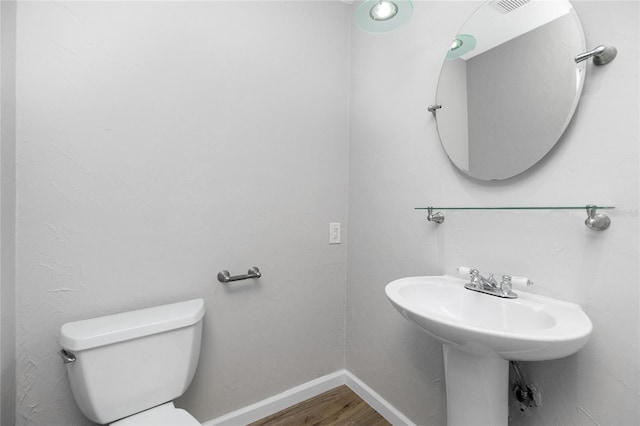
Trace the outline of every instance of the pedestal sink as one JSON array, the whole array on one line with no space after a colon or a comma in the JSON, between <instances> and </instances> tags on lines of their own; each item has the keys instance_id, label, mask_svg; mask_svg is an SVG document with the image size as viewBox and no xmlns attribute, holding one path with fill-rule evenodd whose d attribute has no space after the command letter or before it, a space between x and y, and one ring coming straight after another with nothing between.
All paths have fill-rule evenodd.
<instances>
[{"instance_id":1,"label":"pedestal sink","mask_svg":"<svg viewBox=\"0 0 640 426\"><path fill-rule=\"evenodd\" d=\"M592 330L591 321L578 305L516 290L518 299L505 299L468 290L463 287L469 281L446 275L402 278L389 283L385 289L387 297L400 313L443 344L447 398L447 425L452 426L506 426L508 422L508 369L510 360L525 361L541 361L564 357L579 351L587 342Z\"/></svg>"}]
</instances>

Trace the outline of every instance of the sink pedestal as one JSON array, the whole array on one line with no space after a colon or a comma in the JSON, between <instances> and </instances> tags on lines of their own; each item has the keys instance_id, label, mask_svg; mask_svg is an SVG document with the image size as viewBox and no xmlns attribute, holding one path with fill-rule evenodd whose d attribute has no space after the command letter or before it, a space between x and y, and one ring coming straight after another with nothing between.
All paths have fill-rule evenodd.
<instances>
[{"instance_id":1,"label":"sink pedestal","mask_svg":"<svg viewBox=\"0 0 640 426\"><path fill-rule=\"evenodd\" d=\"M586 344L592 331L592 323L579 305L519 291L517 300L500 298L465 289L466 280L447 276L428 276L403 278L390 282L385 289L386 295L397 310L406 318L443 343L447 400L448 426L508 426L509 360L540 361L562 358L577 352Z\"/></svg>"},{"instance_id":2,"label":"sink pedestal","mask_svg":"<svg viewBox=\"0 0 640 426\"><path fill-rule=\"evenodd\" d=\"M508 426L508 374L509 362L495 354L489 354L482 356L472 355L445 344L443 344L447 401L447 426Z\"/></svg>"}]
</instances>

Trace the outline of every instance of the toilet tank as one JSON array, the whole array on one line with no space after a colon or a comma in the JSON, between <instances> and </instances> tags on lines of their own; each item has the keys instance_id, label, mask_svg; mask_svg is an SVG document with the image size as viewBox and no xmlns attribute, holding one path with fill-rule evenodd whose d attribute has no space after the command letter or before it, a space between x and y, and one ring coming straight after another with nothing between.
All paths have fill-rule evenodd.
<instances>
[{"instance_id":1,"label":"toilet tank","mask_svg":"<svg viewBox=\"0 0 640 426\"><path fill-rule=\"evenodd\" d=\"M61 328L60 342L73 394L77 404L86 417L100 424L106 424L173 400L182 395L192 381L199 358L202 332L202 321L205 311L203 299L197 299L188 301L111 315L64 324Z\"/></svg>"}]
</instances>

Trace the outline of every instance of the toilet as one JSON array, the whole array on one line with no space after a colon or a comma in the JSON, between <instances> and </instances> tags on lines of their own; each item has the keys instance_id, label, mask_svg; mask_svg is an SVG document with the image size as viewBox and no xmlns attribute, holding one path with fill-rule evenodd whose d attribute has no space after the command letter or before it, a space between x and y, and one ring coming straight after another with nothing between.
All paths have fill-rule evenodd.
<instances>
[{"instance_id":1,"label":"toilet","mask_svg":"<svg viewBox=\"0 0 640 426\"><path fill-rule=\"evenodd\" d=\"M96 423L117 426L193 426L201 424L186 411L175 407L172 401L183 394L190 384L194 376L200 353L203 319L205 311L203 299L196 299L187 301L67 323L61 327L60 344L63 348L60 352L66 367L75 401L85 416Z\"/></svg>"}]
</instances>

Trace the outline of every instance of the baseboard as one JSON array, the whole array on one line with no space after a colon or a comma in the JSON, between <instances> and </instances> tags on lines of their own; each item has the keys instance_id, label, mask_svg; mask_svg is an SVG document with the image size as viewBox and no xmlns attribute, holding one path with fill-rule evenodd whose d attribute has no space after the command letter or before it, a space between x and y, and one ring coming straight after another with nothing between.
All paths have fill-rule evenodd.
<instances>
[{"instance_id":1,"label":"baseboard","mask_svg":"<svg viewBox=\"0 0 640 426\"><path fill-rule=\"evenodd\" d=\"M203 426L233 426L246 425L278 412L282 410L305 400L313 397L339 386L345 384L345 377L344 370L339 370L290 389L281 393L224 415L204 423Z\"/></svg>"},{"instance_id":2,"label":"baseboard","mask_svg":"<svg viewBox=\"0 0 640 426\"><path fill-rule=\"evenodd\" d=\"M395 426L405 425L410 426L416 425L358 378L348 371L343 369L316 379L240 409L203 423L203 426L231 426L246 425L278 412L293 405L318 395L341 385L346 385L380 414L388 421Z\"/></svg>"},{"instance_id":3,"label":"baseboard","mask_svg":"<svg viewBox=\"0 0 640 426\"><path fill-rule=\"evenodd\" d=\"M345 377L345 384L355 393L382 416L390 423L395 426L399 426L403 425L410 426L417 426L412 421L362 381L350 372L344 369Z\"/></svg>"}]
</instances>

